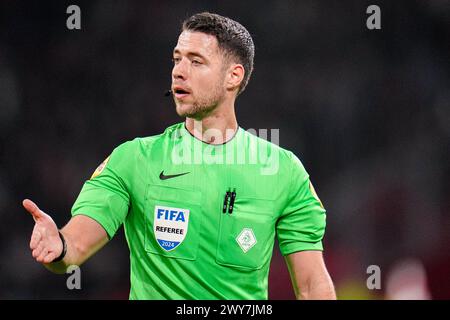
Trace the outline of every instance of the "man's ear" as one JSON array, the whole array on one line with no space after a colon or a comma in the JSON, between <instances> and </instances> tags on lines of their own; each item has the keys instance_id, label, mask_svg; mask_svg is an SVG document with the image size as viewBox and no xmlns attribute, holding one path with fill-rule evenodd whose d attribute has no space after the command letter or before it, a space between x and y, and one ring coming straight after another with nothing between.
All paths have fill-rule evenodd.
<instances>
[{"instance_id":1,"label":"man's ear","mask_svg":"<svg viewBox=\"0 0 450 320\"><path fill-rule=\"evenodd\" d=\"M242 64L231 64L228 70L226 80L226 86L227 90L234 90L235 88L239 88L240 85L243 80L245 74L245 70Z\"/></svg>"}]
</instances>

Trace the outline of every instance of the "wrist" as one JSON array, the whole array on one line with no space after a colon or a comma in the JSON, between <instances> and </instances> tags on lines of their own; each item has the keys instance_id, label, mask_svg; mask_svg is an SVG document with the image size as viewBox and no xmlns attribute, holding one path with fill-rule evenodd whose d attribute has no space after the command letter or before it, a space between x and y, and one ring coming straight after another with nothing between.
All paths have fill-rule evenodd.
<instances>
[{"instance_id":1,"label":"wrist","mask_svg":"<svg viewBox=\"0 0 450 320\"><path fill-rule=\"evenodd\" d=\"M58 230L58 233L62 243L62 251L60 255L51 262L58 262L63 260L67 252L67 244L64 237L62 233Z\"/></svg>"}]
</instances>

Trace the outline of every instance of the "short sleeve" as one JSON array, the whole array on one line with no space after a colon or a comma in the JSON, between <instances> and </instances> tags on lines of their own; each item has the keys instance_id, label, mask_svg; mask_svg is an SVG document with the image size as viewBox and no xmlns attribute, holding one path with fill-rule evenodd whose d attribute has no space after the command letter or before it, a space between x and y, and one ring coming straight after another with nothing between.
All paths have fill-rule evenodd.
<instances>
[{"instance_id":1,"label":"short sleeve","mask_svg":"<svg viewBox=\"0 0 450 320\"><path fill-rule=\"evenodd\" d=\"M104 228L108 235L109 239L111 239L125 220L128 213L130 198L125 182L126 169L127 149L127 142L114 150L110 156L101 163L92 175L90 179L85 182L72 208L72 216L81 215L87 216L95 220Z\"/></svg>"},{"instance_id":2,"label":"short sleeve","mask_svg":"<svg viewBox=\"0 0 450 320\"><path fill-rule=\"evenodd\" d=\"M313 250L323 250L322 241L324 235L326 223L326 212L320 200L317 195L306 171L299 159L290 152L291 162L290 186L286 205L277 222L277 232L278 240L281 252L284 256L298 251Z\"/></svg>"}]
</instances>

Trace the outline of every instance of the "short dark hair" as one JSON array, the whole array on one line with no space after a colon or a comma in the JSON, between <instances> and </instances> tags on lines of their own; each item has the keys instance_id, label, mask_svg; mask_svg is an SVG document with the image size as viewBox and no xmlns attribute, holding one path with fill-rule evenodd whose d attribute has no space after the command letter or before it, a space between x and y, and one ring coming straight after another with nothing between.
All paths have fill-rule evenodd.
<instances>
[{"instance_id":1,"label":"short dark hair","mask_svg":"<svg viewBox=\"0 0 450 320\"><path fill-rule=\"evenodd\" d=\"M227 17L221 16L217 14L207 12L203 12L194 15L185 20L182 25L182 31L195 31L215 36L217 38L219 48L223 50L225 54L229 55L238 60L236 61L244 66L245 73L239 89L238 94L243 92L249 80L253 70L254 50L254 44L251 36L247 29L239 23Z\"/></svg>"}]
</instances>

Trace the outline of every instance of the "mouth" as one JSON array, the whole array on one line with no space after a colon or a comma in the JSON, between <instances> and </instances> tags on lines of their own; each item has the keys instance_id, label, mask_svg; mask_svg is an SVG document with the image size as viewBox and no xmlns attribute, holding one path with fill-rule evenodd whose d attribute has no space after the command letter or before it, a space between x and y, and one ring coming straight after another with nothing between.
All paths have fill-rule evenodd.
<instances>
[{"instance_id":1,"label":"mouth","mask_svg":"<svg viewBox=\"0 0 450 320\"><path fill-rule=\"evenodd\" d=\"M184 89L180 87L175 87L173 90L173 94L177 99L181 99L184 98L190 94L190 92L185 89Z\"/></svg>"}]
</instances>

